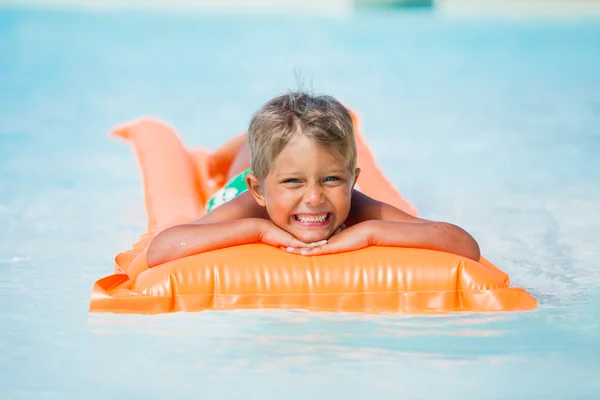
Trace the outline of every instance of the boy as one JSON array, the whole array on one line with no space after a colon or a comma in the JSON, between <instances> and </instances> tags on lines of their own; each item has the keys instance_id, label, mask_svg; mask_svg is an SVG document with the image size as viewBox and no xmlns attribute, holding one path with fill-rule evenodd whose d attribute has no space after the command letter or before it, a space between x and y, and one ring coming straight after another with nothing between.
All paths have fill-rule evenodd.
<instances>
[{"instance_id":1,"label":"boy","mask_svg":"<svg viewBox=\"0 0 600 400\"><path fill-rule=\"evenodd\" d=\"M303 255L322 255L354 250L374 245L424 248L454 253L479 261L480 251L477 242L464 230L452 224L429 221L412 216L397 208L369 197L354 188L361 170L356 167L357 154L353 123L350 113L341 103L329 96L314 96L299 91L276 97L264 105L252 118L248 132L248 142L240 151L230 170L230 175L237 173L219 195L231 195L209 201L209 213L192 223L172 227L158 234L150 244L146 255L149 268L178 258L239 244L260 242L279 247L287 252Z\"/></svg>"}]
</instances>

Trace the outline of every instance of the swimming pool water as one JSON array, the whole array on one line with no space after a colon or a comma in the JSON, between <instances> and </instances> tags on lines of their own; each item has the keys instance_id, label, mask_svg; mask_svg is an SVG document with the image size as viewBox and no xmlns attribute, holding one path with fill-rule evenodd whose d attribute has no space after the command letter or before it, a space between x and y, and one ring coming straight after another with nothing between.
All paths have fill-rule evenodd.
<instances>
[{"instance_id":1,"label":"swimming pool water","mask_svg":"<svg viewBox=\"0 0 600 400\"><path fill-rule=\"evenodd\" d=\"M0 399L109 398L329 399L336 398L531 398L596 399L600 390L600 152L600 25L595 21L451 20L428 13L363 13L346 17L123 14L3 9L0 16ZM143 316L87 314L92 282L112 272L114 254L128 248L146 229L137 164L127 145L106 135L114 125L142 115L155 115L174 125L187 144L213 148L244 128L252 112L271 97L296 85L295 70L303 77L308 88L335 95L361 113L364 130L384 170L424 217L455 222L475 234L487 258L511 275L513 285L524 287L539 299L540 309L527 313L432 316L323 314L298 311L245 311Z\"/></svg>"}]
</instances>

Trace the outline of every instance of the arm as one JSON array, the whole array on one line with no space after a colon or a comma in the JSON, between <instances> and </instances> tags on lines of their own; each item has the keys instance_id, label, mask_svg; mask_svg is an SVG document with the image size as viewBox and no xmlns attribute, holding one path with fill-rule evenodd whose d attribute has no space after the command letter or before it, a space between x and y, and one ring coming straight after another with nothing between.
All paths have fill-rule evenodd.
<instances>
[{"instance_id":1,"label":"arm","mask_svg":"<svg viewBox=\"0 0 600 400\"><path fill-rule=\"evenodd\" d=\"M190 223L171 227L161 232L153 238L148 247L146 258L148 266L150 267L179 258L228 246L234 244L250 243L258 240L258 232L260 227L261 211L255 201L245 192L200 218Z\"/></svg>"},{"instance_id":2,"label":"arm","mask_svg":"<svg viewBox=\"0 0 600 400\"><path fill-rule=\"evenodd\" d=\"M453 253L478 261L480 257L480 249L478 244L472 236L463 229L451 223L430 221L413 216L395 207L371 198L359 192L355 191L353 195L353 204L358 210L355 214L357 223L368 222L367 231L371 240L372 244L391 246L423 248Z\"/></svg>"},{"instance_id":3,"label":"arm","mask_svg":"<svg viewBox=\"0 0 600 400\"><path fill-rule=\"evenodd\" d=\"M261 224L268 221L248 218L246 219L209 224L188 224L171 227L159 233L150 244L146 255L148 267L152 267L172 260L208 251L235 245L255 242L260 239L260 232L264 229Z\"/></svg>"},{"instance_id":4,"label":"arm","mask_svg":"<svg viewBox=\"0 0 600 400\"><path fill-rule=\"evenodd\" d=\"M266 211L256 203L249 192L245 192L199 219L188 224L174 226L159 233L149 244L146 259L149 268L172 260L204 252L231 246L256 242L261 242L280 247L288 247L301 248L307 245L297 240L290 234L282 230L265 218Z\"/></svg>"},{"instance_id":5,"label":"arm","mask_svg":"<svg viewBox=\"0 0 600 400\"><path fill-rule=\"evenodd\" d=\"M455 225L439 222L421 222L417 223L394 221L372 220L362 222L352 226L331 237L326 244L315 247L287 249L291 252L304 255L313 255L332 254L354 250L376 245L383 246L429 249L451 253L478 261L480 257L480 251L477 242L466 232Z\"/></svg>"},{"instance_id":6,"label":"arm","mask_svg":"<svg viewBox=\"0 0 600 400\"><path fill-rule=\"evenodd\" d=\"M346 224L349 228L331 237L326 245L309 249L300 249L296 251L306 255L328 254L357 249L373 245L422 248L447 252L457 254L477 261L481 258L479 246L472 236L460 227L448 223L430 221L412 216L390 205L371 198L355 190L352 199L352 207Z\"/></svg>"},{"instance_id":7,"label":"arm","mask_svg":"<svg viewBox=\"0 0 600 400\"><path fill-rule=\"evenodd\" d=\"M452 224L441 222L419 222L415 223L394 221L373 220L362 223L356 226L357 228L364 224L367 224L362 228L369 239L369 245L409 247L428 249L442 251L459 255L478 261L480 258L480 250L478 244L471 235L458 226Z\"/></svg>"}]
</instances>

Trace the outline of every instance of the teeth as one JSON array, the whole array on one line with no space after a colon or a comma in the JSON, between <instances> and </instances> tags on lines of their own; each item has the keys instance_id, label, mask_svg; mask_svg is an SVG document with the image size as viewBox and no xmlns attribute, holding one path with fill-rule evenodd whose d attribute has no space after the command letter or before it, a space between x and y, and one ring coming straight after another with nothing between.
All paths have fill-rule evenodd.
<instances>
[{"instance_id":1,"label":"teeth","mask_svg":"<svg viewBox=\"0 0 600 400\"><path fill-rule=\"evenodd\" d=\"M299 221L305 223L313 223L324 222L327 218L328 214L324 214L323 216L319 217L305 217L297 215L296 218Z\"/></svg>"}]
</instances>

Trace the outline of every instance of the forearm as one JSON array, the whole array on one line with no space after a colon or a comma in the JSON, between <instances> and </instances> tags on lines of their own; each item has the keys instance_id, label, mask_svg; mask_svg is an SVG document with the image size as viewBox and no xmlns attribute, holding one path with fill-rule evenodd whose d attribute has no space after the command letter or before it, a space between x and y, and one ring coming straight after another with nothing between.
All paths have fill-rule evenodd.
<instances>
[{"instance_id":1,"label":"forearm","mask_svg":"<svg viewBox=\"0 0 600 400\"><path fill-rule=\"evenodd\" d=\"M406 247L423 248L447 252L457 254L474 260L479 261L480 257L480 252L479 245L471 235L461 228L451 224L440 222L420 222L416 223L408 222L388 221L377 220L373 221L368 221L370 234L370 244L374 245Z\"/></svg>"},{"instance_id":2,"label":"forearm","mask_svg":"<svg viewBox=\"0 0 600 400\"><path fill-rule=\"evenodd\" d=\"M149 245L146 258L148 266L152 267L176 259L212 250L223 248L230 246L255 242L259 240L263 231L264 220L252 218L210 224L190 224L175 226L167 229L156 236Z\"/></svg>"}]
</instances>

